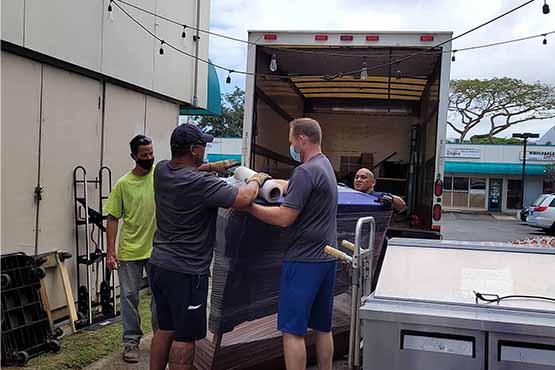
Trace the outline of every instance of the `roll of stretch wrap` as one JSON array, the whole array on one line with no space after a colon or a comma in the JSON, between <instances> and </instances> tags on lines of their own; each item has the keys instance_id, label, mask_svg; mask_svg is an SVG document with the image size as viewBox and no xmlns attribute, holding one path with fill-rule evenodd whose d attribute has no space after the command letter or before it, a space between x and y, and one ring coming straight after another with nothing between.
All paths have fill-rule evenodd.
<instances>
[{"instance_id":1,"label":"roll of stretch wrap","mask_svg":"<svg viewBox=\"0 0 555 370\"><path fill-rule=\"evenodd\" d=\"M275 203L281 198L282 194L282 189L276 181L270 179L266 181L260 190L259 197L270 203ZM242 166L236 169L234 175L235 179L241 182L245 182L249 178L255 174L256 172L246 167Z\"/></svg>"}]
</instances>

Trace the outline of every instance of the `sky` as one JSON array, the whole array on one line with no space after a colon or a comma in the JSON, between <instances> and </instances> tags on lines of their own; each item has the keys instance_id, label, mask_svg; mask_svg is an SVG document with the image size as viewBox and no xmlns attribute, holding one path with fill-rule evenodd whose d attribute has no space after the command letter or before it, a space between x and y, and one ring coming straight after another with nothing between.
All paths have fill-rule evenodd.
<instances>
[{"instance_id":1,"label":"sky","mask_svg":"<svg viewBox=\"0 0 555 370\"><path fill-rule=\"evenodd\" d=\"M453 31L456 36L525 2L524 0L339 0L211 0L211 31L217 32L243 39L247 39L247 30L301 30L400 31ZM547 45L543 45L541 38L484 49L459 53L451 68L451 79L510 77L530 82L538 81L555 85L555 33L549 37ZM555 31L555 0L548 0L552 10L547 16L542 13L543 0L536 0L527 6L454 42L454 49L501 41ZM247 45L211 36L209 56L213 62L237 70L246 70ZM525 130L542 134L555 125L555 119L523 123L499 135L509 137L512 133ZM225 84L226 72L220 71L219 75L223 93L229 91L235 86L244 87L244 76L232 75L232 84ZM487 132L488 123L483 121L470 135ZM456 137L455 133L449 129L446 137Z\"/></svg>"}]
</instances>

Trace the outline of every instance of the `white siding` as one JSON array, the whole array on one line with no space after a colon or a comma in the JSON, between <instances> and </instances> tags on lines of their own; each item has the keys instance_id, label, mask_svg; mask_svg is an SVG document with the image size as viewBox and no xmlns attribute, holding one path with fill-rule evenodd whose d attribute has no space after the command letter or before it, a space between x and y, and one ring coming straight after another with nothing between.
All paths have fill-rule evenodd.
<instances>
[{"instance_id":1,"label":"white siding","mask_svg":"<svg viewBox=\"0 0 555 370\"><path fill-rule=\"evenodd\" d=\"M154 58L155 40L124 14L117 7L113 5L114 21L110 21L106 11L103 15L103 39L102 72L108 75L122 80L131 82L139 86L149 89L153 89L154 69ZM155 32L155 17L127 7L124 9L139 22L152 32ZM155 0L137 0L132 3L149 11L155 12ZM104 0L106 10L109 0Z\"/></svg>"},{"instance_id":2,"label":"white siding","mask_svg":"<svg viewBox=\"0 0 555 370\"><path fill-rule=\"evenodd\" d=\"M104 130L103 166L107 166L111 169L114 183L134 166L134 162L130 156L130 150L129 143L132 137L138 134L144 134L145 120L145 112L146 96L111 84L107 84L106 88Z\"/></svg>"},{"instance_id":3,"label":"white siding","mask_svg":"<svg viewBox=\"0 0 555 370\"><path fill-rule=\"evenodd\" d=\"M22 0L2 0L1 5L1 30L2 40L8 41L19 45L23 44L24 26L24 16L25 2Z\"/></svg>"},{"instance_id":4,"label":"white siding","mask_svg":"<svg viewBox=\"0 0 555 370\"><path fill-rule=\"evenodd\" d=\"M25 0L25 47L44 53L74 64L97 71L100 70L102 24L101 15L105 10L101 1L79 0L30 0Z\"/></svg>"},{"instance_id":5,"label":"white siding","mask_svg":"<svg viewBox=\"0 0 555 370\"><path fill-rule=\"evenodd\" d=\"M128 17L113 3L112 8L114 21L110 21L107 9L110 0L7 0L2 2L2 39L15 44L146 89L183 102L192 102L194 73L194 63L192 58L172 50L166 44L164 56L158 54L160 43L142 29ZM188 36L183 42L180 27L120 3L126 11L149 30L176 47L194 55L192 31L188 30ZM160 12L160 14L190 25L196 25L196 0L137 0L132 3L150 12ZM200 107L206 108L207 82L207 66L200 61L199 66L198 102ZM201 0L201 28L209 29L209 1ZM203 34L200 42L199 57L206 60L208 56L208 36Z\"/></svg>"},{"instance_id":6,"label":"white siding","mask_svg":"<svg viewBox=\"0 0 555 370\"><path fill-rule=\"evenodd\" d=\"M2 205L2 235L1 240L3 253L18 251L34 254L36 205L34 198L34 189L37 184L38 168L38 154L40 106L41 64L7 53L2 51L2 84L1 88L2 102L1 118L2 124L1 149L2 161L1 191Z\"/></svg>"},{"instance_id":7,"label":"white siding","mask_svg":"<svg viewBox=\"0 0 555 370\"><path fill-rule=\"evenodd\" d=\"M146 116L146 135L152 139L157 162L158 161L171 158L170 146L169 144L171 133L178 123L178 106L174 104L150 97L147 97Z\"/></svg>"}]
</instances>

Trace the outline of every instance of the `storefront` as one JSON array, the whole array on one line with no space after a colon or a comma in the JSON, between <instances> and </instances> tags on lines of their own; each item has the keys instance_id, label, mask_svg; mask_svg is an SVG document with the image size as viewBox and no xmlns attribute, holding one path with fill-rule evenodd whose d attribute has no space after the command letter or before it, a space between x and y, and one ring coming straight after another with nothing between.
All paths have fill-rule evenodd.
<instances>
[{"instance_id":1,"label":"storefront","mask_svg":"<svg viewBox=\"0 0 555 370\"><path fill-rule=\"evenodd\" d=\"M483 145L461 144L448 144L445 155L443 207L447 210L469 210L499 212L508 212L522 208L522 147L518 145ZM555 164L555 146L532 146L527 149L526 175L524 185L524 204L529 205L539 194L553 192L553 183L547 173L546 165Z\"/></svg>"}]
</instances>

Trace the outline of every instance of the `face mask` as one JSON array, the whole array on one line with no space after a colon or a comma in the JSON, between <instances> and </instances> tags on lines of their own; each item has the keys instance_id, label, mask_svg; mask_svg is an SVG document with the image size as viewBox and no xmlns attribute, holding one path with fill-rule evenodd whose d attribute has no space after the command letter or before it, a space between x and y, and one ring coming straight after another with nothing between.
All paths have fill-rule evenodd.
<instances>
[{"instance_id":1,"label":"face mask","mask_svg":"<svg viewBox=\"0 0 555 370\"><path fill-rule=\"evenodd\" d=\"M149 171L153 166L154 162L154 158L146 160L143 160L137 159L136 162L140 167L147 171Z\"/></svg>"},{"instance_id":2,"label":"face mask","mask_svg":"<svg viewBox=\"0 0 555 370\"><path fill-rule=\"evenodd\" d=\"M290 155L294 161L295 160L297 162L302 162L301 158L300 153L296 152L296 151L293 145L290 145Z\"/></svg>"}]
</instances>

